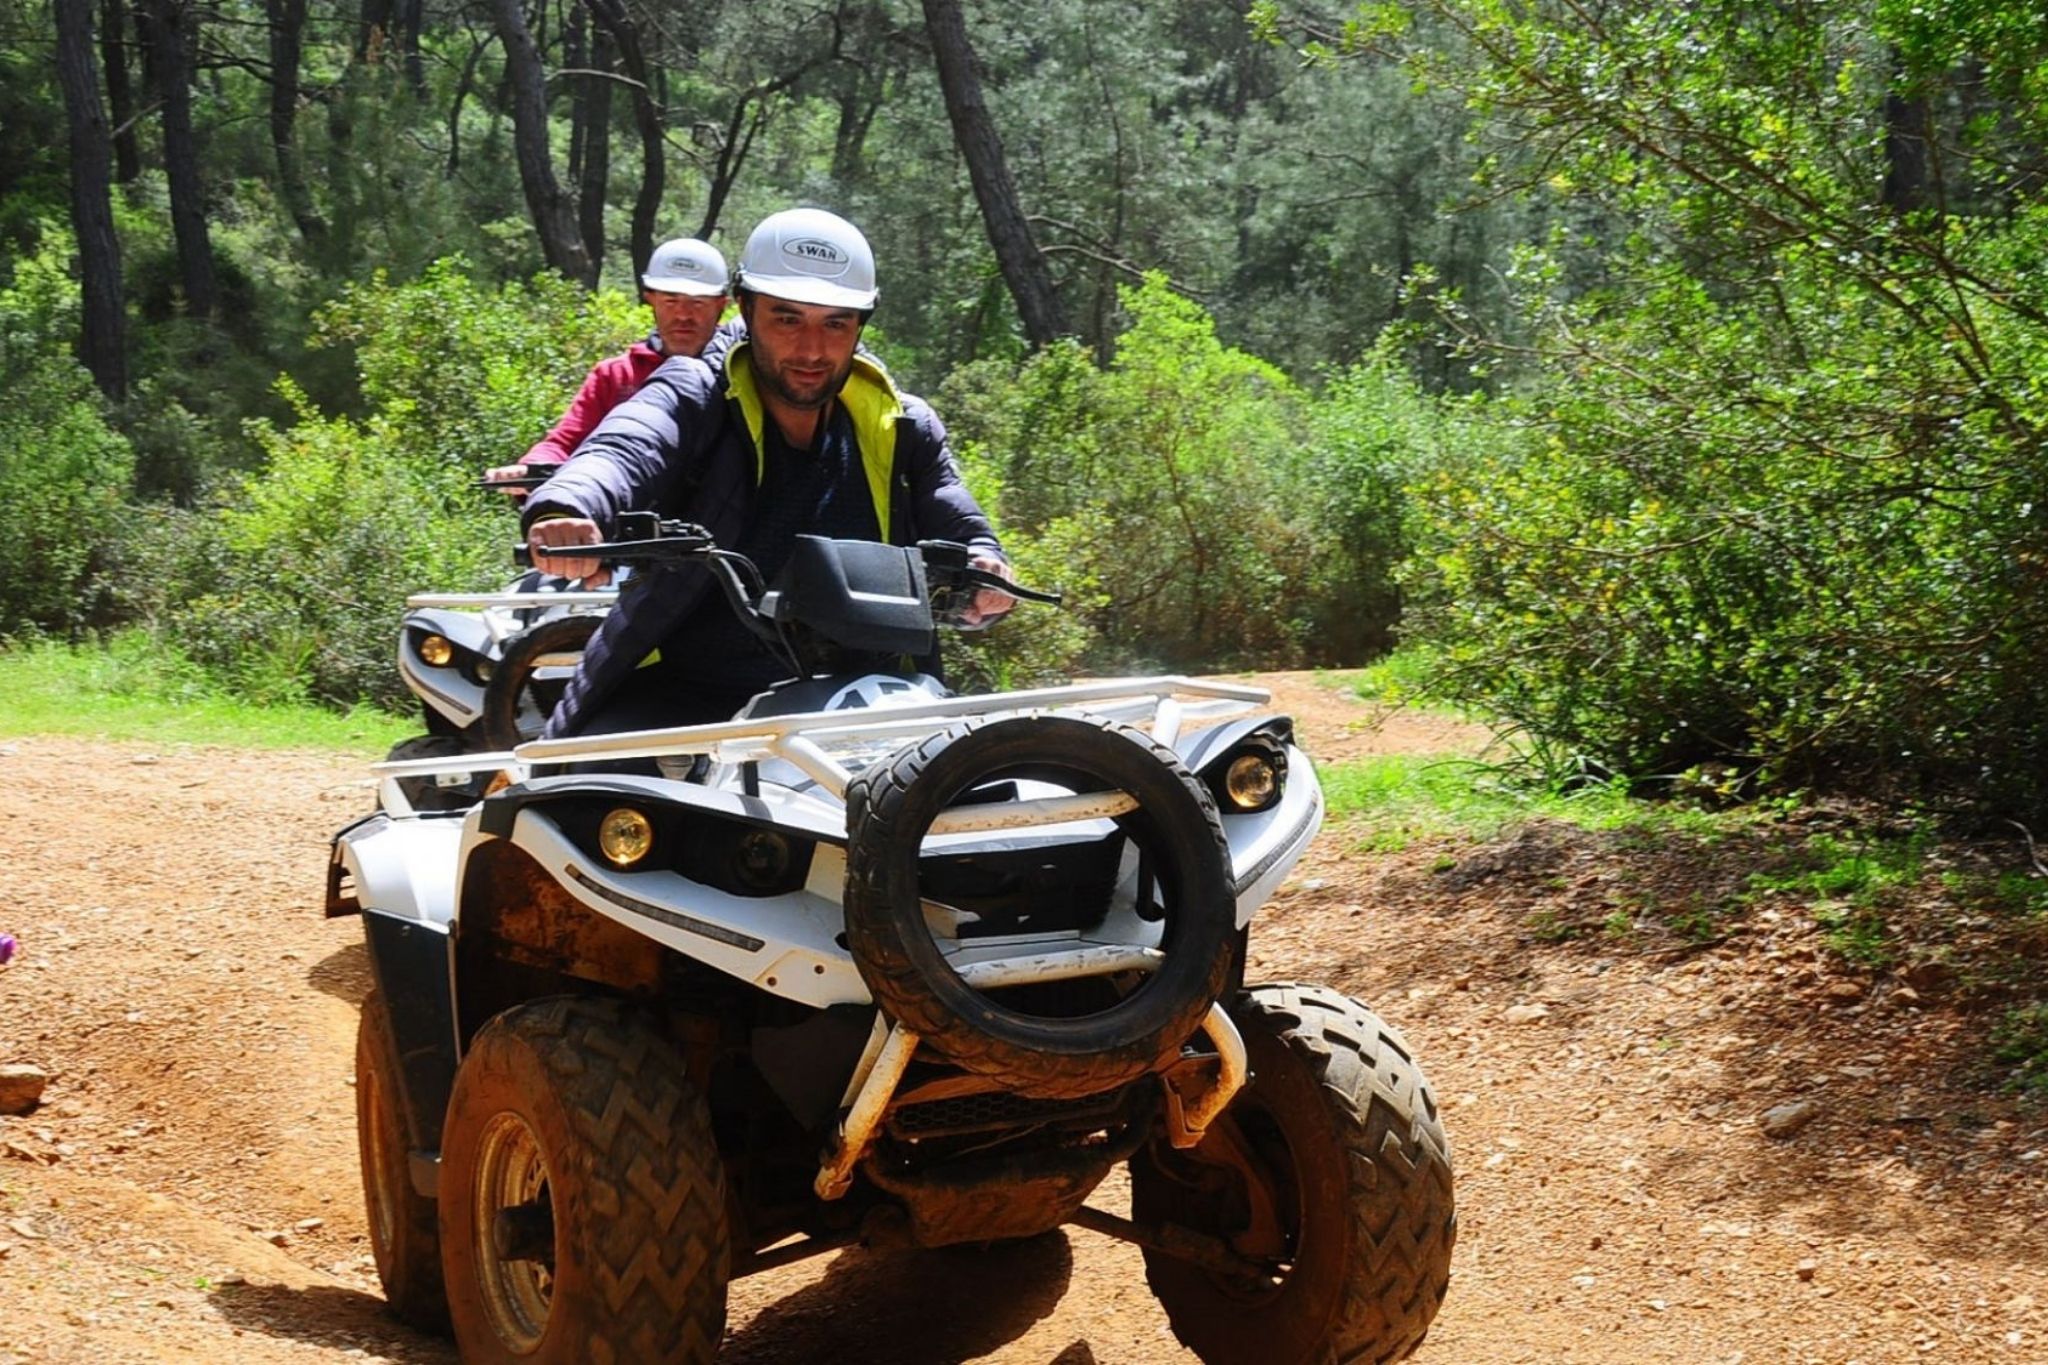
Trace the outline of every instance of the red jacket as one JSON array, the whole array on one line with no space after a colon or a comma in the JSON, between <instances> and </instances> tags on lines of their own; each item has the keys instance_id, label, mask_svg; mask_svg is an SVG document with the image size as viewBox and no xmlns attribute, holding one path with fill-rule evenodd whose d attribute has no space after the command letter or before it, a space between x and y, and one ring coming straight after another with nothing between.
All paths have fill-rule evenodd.
<instances>
[{"instance_id":1,"label":"red jacket","mask_svg":"<svg viewBox=\"0 0 2048 1365\"><path fill-rule=\"evenodd\" d=\"M522 464L553 465L564 463L615 406L638 391L648 378L669 356L659 348L658 334L652 334L644 341L633 344L625 353L604 360L593 367L558 423L522 456Z\"/></svg>"}]
</instances>

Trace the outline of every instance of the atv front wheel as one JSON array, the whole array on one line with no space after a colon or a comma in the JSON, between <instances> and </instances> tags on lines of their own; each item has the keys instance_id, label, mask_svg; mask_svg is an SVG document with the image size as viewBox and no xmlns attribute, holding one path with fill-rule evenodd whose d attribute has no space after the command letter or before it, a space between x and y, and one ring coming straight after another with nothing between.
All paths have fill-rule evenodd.
<instances>
[{"instance_id":1,"label":"atv front wheel","mask_svg":"<svg viewBox=\"0 0 2048 1365\"><path fill-rule=\"evenodd\" d=\"M714 1358L723 1332L730 1253L724 1181L707 1105L685 1073L683 1060L661 1033L621 1002L555 997L497 1015L475 1038L457 1073L444 1137L440 1191L444 1268L455 1335L464 1361L559 1365L603 1360L704 1365Z\"/></svg>"},{"instance_id":2,"label":"atv front wheel","mask_svg":"<svg viewBox=\"0 0 2048 1365\"><path fill-rule=\"evenodd\" d=\"M1131 1161L1133 1215L1139 1222L1174 1223L1220 1239L1261 1273L1230 1277L1153 1250L1145 1251L1147 1278L1179 1340L1209 1365L1320 1365L1326 1361L1391 1362L1406 1359L1421 1343L1445 1295L1456 1228L1449 1149L1429 1087L1402 1037L1361 1004L1324 987L1271 985L1252 988L1230 1012L1246 1043L1252 1078L1194 1149L1181 1153L1156 1140Z\"/></svg>"},{"instance_id":3,"label":"atv front wheel","mask_svg":"<svg viewBox=\"0 0 2048 1365\"><path fill-rule=\"evenodd\" d=\"M358 1145L372 1253L388 1305L398 1320L427 1331L446 1332L448 1324L435 1201L418 1193L411 1182L408 1156L411 1146L397 1102L401 1081L400 1065L386 1005L380 991L372 990L361 1007L355 1059Z\"/></svg>"},{"instance_id":4,"label":"atv front wheel","mask_svg":"<svg viewBox=\"0 0 2048 1365\"><path fill-rule=\"evenodd\" d=\"M1175 1057L1223 991L1233 968L1236 939L1228 850L1212 797L1171 751L1128 725L1072 717L1030 716L959 724L872 766L849 784L845 916L848 945L866 985L887 1013L962 1069L993 1077L1027 1097L1074 1098L1103 1093L1155 1071ZM1126 861L1143 881L1144 917L1161 921L1157 969L1121 984L1104 975L1067 984L1090 993L979 990L955 971L929 929L921 862L924 837L938 815L958 802L984 800L1018 779L1048 782L1076 794L1124 794L1133 807L1113 818ZM1011 900L1056 911L1039 903L1079 897L1074 887L1034 890L1027 874ZM1097 918L1107 911L1108 878L1095 889Z\"/></svg>"},{"instance_id":5,"label":"atv front wheel","mask_svg":"<svg viewBox=\"0 0 2048 1365\"><path fill-rule=\"evenodd\" d=\"M484 690L479 724L484 745L490 750L506 750L538 737L565 691L568 678L567 666L549 657L581 654L601 624L600 616L577 614L544 620L509 638ZM542 676L544 666L553 676Z\"/></svg>"}]
</instances>

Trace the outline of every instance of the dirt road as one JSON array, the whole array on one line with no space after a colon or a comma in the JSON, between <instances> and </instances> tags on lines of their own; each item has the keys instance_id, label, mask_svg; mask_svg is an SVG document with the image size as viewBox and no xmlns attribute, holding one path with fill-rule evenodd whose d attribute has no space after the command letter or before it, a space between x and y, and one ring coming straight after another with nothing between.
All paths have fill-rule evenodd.
<instances>
[{"instance_id":1,"label":"dirt road","mask_svg":"<svg viewBox=\"0 0 2048 1365\"><path fill-rule=\"evenodd\" d=\"M1531 933L1531 926L1604 914L1659 873L1658 852L1547 826L1492 848L1424 842L1375 854L1334 825L1254 932L1254 979L1319 979L1366 999L1408 1033L1443 1101L1457 1161L1461 1232L1450 1295L1420 1362L1733 1362L2048 1361L2048 1122L1989 1091L1971 1068L1982 1025L1893 980L1844 973L1795 914L1705 949L1658 937ZM20 936L24 956L0 970L0 1062L34 1062L55 1077L35 1114L0 1121L0 1363L453 1361L453 1351L384 1318L364 1235L354 1142L351 1044L367 973L358 924L319 916L327 837L371 801L361 769L334 757L27 739L0 743L0 930ZM1074 1229L996 1251L831 1255L736 1284L724 1359L746 1365L876 1364L1155 1365L1186 1361L1146 1291L1136 1251ZM1403 721L1375 730L1363 709L1308 676L1277 680L1319 758L1458 742L1440 727ZM1766 1137L1759 1115L1804 1099L1814 1116L1794 1137Z\"/></svg>"}]
</instances>

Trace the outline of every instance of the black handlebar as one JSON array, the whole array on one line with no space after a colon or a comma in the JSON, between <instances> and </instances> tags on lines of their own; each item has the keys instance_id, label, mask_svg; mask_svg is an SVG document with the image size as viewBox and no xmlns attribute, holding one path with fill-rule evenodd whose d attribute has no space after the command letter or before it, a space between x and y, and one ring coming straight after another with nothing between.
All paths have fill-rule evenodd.
<instances>
[{"instance_id":1,"label":"black handlebar","mask_svg":"<svg viewBox=\"0 0 2048 1365\"><path fill-rule=\"evenodd\" d=\"M612 565L700 562L710 571L731 608L748 630L796 668L798 677L832 669L822 666L834 656L833 639L850 648L872 648L793 614L781 594L769 592L755 563L744 555L719 548L706 528L688 521L663 519L651 511L618 514L613 541L539 548L523 542L515 547L515 559L523 566L532 566L536 558L593 558ZM1059 605L1062 594L1026 588L972 563L973 549L958 542L931 540L916 544L929 613L922 628L928 643L916 649L930 650L930 629L937 623L971 631L991 623L985 619L968 620L984 588L1023 600ZM907 626L900 620L877 625L873 620L855 629L895 640ZM911 649L892 642L886 650Z\"/></svg>"},{"instance_id":2,"label":"black handlebar","mask_svg":"<svg viewBox=\"0 0 2048 1365\"><path fill-rule=\"evenodd\" d=\"M530 491L547 483L563 467L558 463L522 463L519 467L523 472L517 475L496 479L487 476L476 480L474 486L480 489Z\"/></svg>"},{"instance_id":3,"label":"black handlebar","mask_svg":"<svg viewBox=\"0 0 2048 1365\"><path fill-rule=\"evenodd\" d=\"M737 612L752 626L759 618L759 605L764 586L752 562L737 553L719 549L705 527L688 521L661 518L653 512L626 512L617 516L617 540L539 549L539 558L594 558L613 564L651 564L705 560L711 563ZM956 541L918 541L935 619L955 625L981 589L993 590L1018 599L1057 606L1063 602L1062 594L1028 588L972 564L972 548ZM514 560L522 567L533 567L537 553L526 541L515 545Z\"/></svg>"}]
</instances>

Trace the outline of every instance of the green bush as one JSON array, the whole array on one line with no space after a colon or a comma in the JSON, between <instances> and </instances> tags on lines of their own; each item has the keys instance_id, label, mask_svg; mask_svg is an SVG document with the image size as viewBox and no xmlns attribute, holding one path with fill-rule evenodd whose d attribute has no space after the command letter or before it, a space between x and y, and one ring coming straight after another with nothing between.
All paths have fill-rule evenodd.
<instances>
[{"instance_id":1,"label":"green bush","mask_svg":"<svg viewBox=\"0 0 2048 1365\"><path fill-rule=\"evenodd\" d=\"M556 421L592 365L651 330L645 310L631 294L585 291L555 274L493 288L473 281L463 260L438 261L414 282L394 286L380 273L368 284L350 287L316 314L316 342L354 347L364 402L401 444L399 454L422 469L448 465L474 474L515 460Z\"/></svg>"},{"instance_id":2,"label":"green bush","mask_svg":"<svg viewBox=\"0 0 2048 1365\"><path fill-rule=\"evenodd\" d=\"M1457 453L1415 479L1410 604L1463 694L1536 736L1553 767L1705 783L1726 794L1821 785L1985 803L2006 812L2048 815L2048 673L2038 662L2048 616L2048 372L2048 200L2028 161L2048 127L2037 93L2048 36L1992 7L1879 6L1847 25L1817 10L1792 10L1766 26L1733 0L1645 9L1638 23L1594 25L1573 10L1431 1L1471 21L1468 46L1415 56L1417 74L1461 88L1523 139L1499 165L1572 214L1596 214L1606 230L1590 241L1565 232L1507 272L1524 312L1516 337L1485 336L1455 294L1441 298L1452 338L1502 367L1496 446ZM1914 170L1883 119L1913 106L1943 155ZM1601 252L1596 285L1571 266L1590 244Z\"/></svg>"},{"instance_id":3,"label":"green bush","mask_svg":"<svg viewBox=\"0 0 2048 1365\"><path fill-rule=\"evenodd\" d=\"M412 284L392 285L382 278L351 290L321 313L320 339L353 346L369 411L361 420L321 413L290 379L279 380L278 393L296 419L287 425L253 420L247 430L264 457L262 469L223 489L210 518L158 536L145 551L178 586L165 610L191 655L245 698L261 702L400 703L405 695L392 661L404 600L410 592L479 590L499 586L515 574L509 552L517 527L503 499L473 486L484 468L514 460L554 421L592 363L637 333L639 313L629 297L583 292L553 277L494 288L471 283L459 262L441 262Z\"/></svg>"},{"instance_id":4,"label":"green bush","mask_svg":"<svg viewBox=\"0 0 2048 1365\"><path fill-rule=\"evenodd\" d=\"M107 423L104 405L90 378L67 349L79 325L79 296L60 254L48 249L16 261L6 288L0 288L0 506L7 507L7 534L0 538L0 635L39 630L72 635L107 621L133 456L126 442Z\"/></svg>"},{"instance_id":5,"label":"green bush","mask_svg":"<svg viewBox=\"0 0 2048 1365\"><path fill-rule=\"evenodd\" d=\"M1208 314L1154 277L1122 296L1132 321L1104 370L1078 344L1053 345L1018 364L986 362L957 371L942 390L941 405L964 453L1000 474L997 512L1012 534L1046 538L1064 547L1063 578L1099 585L1100 597L1083 611L1095 640L1086 664L1101 671L1159 664L1194 669L1360 662L1385 648L1398 606L1389 578L1401 546L1399 471L1414 433L1427 421L1425 405L1386 369L1360 370L1321 404L1271 365L1220 344Z\"/></svg>"},{"instance_id":6,"label":"green bush","mask_svg":"<svg viewBox=\"0 0 2048 1365\"><path fill-rule=\"evenodd\" d=\"M2048 794L2048 678L2037 665L2048 623L2048 446L2011 394L1957 385L1944 338L1908 328L1853 287L1789 271L1772 298L1731 302L1689 282L1671 284L1629 311L1570 321L1581 342L1629 359L1641 382L1591 364L1499 405L1500 446L1447 459L1416 481L1422 556L1412 571L1419 627L1442 649L1462 694L1599 768L1640 778L1728 769L1734 789L1886 780L1902 788L1974 792L2037 809ZM2015 374L2048 361L2048 332L2009 337L1998 367ZM1787 335L1785 307L1823 336Z\"/></svg>"}]
</instances>

